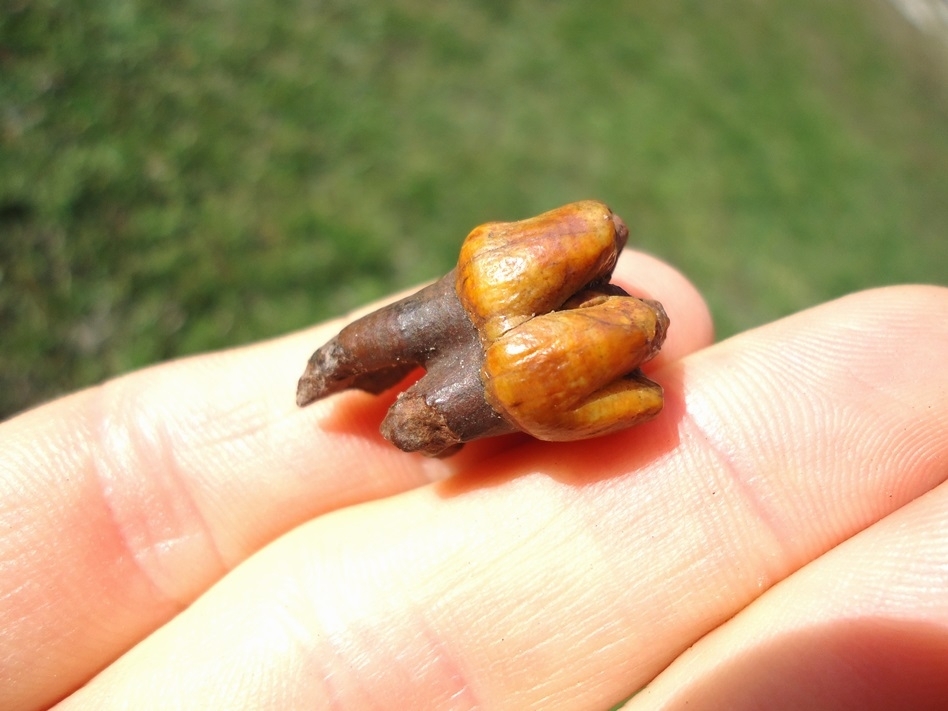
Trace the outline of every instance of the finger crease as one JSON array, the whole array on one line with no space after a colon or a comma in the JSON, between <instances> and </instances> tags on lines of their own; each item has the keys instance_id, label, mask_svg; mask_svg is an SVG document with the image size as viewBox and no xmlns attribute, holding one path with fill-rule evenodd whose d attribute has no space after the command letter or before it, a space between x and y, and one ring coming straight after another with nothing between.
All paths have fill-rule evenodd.
<instances>
[{"instance_id":1,"label":"finger crease","mask_svg":"<svg viewBox=\"0 0 948 711\"><path fill-rule=\"evenodd\" d=\"M97 392L98 407L94 409L89 458L102 500L122 550L115 553L117 564L126 555L151 587L156 597L171 600L185 607L208 584L226 569L217 543L177 461L173 439L160 417L140 406L119 381L116 385L101 385Z\"/></svg>"},{"instance_id":2,"label":"finger crease","mask_svg":"<svg viewBox=\"0 0 948 711\"><path fill-rule=\"evenodd\" d=\"M750 541L759 543L755 546L758 564L751 569L755 576L756 587L761 592L770 587L786 575L787 562L796 558L788 543L794 538L760 490L754 483L757 473L740 466L734 454L741 444L726 439L724 434L728 428L700 424L692 413L686 412L683 416L682 426L691 430L695 442L699 443L706 455L717 464L717 471L731 483L750 516L759 526L759 531L749 535L743 523L744 532L737 532L732 536L727 532L722 533L730 540L743 543ZM760 540L770 540L768 550L761 551ZM747 521L742 516L728 520ZM750 550L746 552L745 559L751 560ZM742 546L735 546L735 552L742 550Z\"/></svg>"}]
</instances>

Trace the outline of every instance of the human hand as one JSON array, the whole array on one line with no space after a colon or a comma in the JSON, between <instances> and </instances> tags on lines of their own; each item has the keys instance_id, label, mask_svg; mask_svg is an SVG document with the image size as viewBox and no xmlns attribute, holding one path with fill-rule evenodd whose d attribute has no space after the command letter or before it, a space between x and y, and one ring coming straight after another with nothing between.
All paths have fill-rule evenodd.
<instances>
[{"instance_id":1,"label":"human hand","mask_svg":"<svg viewBox=\"0 0 948 711\"><path fill-rule=\"evenodd\" d=\"M0 427L0 709L100 709L486 708L604 709L641 689L627 708L933 708L948 697L948 516L948 371L948 289L899 287L856 294L711 346L710 319L698 294L677 272L644 256L625 253L614 279L634 293L662 300L672 321L664 349L647 370L666 388L666 410L653 422L604 438L556 445L516 435L477 442L447 461L400 453L380 438L376 429L390 401L351 391L299 411L292 400L295 378L310 349L338 330L338 322L268 343L157 366L37 408Z\"/></svg>"}]
</instances>

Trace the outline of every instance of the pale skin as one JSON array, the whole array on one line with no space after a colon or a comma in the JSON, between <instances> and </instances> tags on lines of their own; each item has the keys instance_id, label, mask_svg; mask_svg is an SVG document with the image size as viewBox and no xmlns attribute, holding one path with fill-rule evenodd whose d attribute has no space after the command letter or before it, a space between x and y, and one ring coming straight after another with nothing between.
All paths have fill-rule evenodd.
<instances>
[{"instance_id":1,"label":"pale skin","mask_svg":"<svg viewBox=\"0 0 948 711\"><path fill-rule=\"evenodd\" d=\"M294 403L295 380L311 349L339 331L341 321L247 348L157 366L47 404L0 425L0 709L25 709L605 709L631 696L627 709L941 708L948 685L948 289L917 286L863 291L713 345L711 321L700 295L677 271L644 255L625 252L613 280L636 295L662 301L672 322L663 351L645 370L665 388L666 408L653 422L599 439L551 444L516 435L474 442L453 458L435 460L399 452L376 433L391 398L347 391L300 410Z\"/></svg>"}]
</instances>

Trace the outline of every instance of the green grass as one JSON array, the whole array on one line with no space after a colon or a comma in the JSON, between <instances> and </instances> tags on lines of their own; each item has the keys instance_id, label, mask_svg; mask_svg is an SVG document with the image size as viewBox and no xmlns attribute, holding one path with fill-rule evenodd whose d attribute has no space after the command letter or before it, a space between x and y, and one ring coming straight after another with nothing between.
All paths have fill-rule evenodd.
<instances>
[{"instance_id":1,"label":"green grass","mask_svg":"<svg viewBox=\"0 0 948 711\"><path fill-rule=\"evenodd\" d=\"M280 334L449 269L466 232L481 221L525 217L571 200L595 196L610 203L631 227L634 243L680 266L706 292L722 337L858 288L903 281L946 282L948 259L948 61L945 54L918 35L885 4L866 0L671 2L359 2L15 0L0 22L0 417L57 394L154 361Z\"/></svg>"}]
</instances>

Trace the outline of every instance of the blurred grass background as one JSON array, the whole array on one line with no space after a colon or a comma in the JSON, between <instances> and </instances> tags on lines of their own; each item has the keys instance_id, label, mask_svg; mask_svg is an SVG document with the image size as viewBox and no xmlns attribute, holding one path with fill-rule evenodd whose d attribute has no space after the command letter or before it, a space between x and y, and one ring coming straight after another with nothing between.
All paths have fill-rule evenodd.
<instances>
[{"instance_id":1,"label":"blurred grass background","mask_svg":"<svg viewBox=\"0 0 948 711\"><path fill-rule=\"evenodd\" d=\"M0 418L60 393L148 363L285 333L449 269L468 230L486 220L522 218L579 198L605 199L630 225L633 243L680 266L708 296L722 337L853 290L902 281L948 282L948 58L937 42L918 32L882 0L601 1L596 3L484 0L468 3L265 0L10 0L0 22Z\"/></svg>"}]
</instances>

